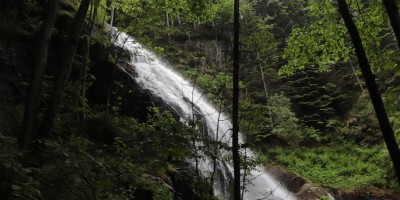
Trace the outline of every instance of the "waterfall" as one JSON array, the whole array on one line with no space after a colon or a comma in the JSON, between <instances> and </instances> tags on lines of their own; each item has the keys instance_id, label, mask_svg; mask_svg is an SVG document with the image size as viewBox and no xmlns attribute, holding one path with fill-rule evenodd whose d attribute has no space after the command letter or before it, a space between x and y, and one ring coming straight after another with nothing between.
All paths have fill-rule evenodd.
<instances>
[{"instance_id":1,"label":"waterfall","mask_svg":"<svg viewBox=\"0 0 400 200\"><path fill-rule=\"evenodd\" d=\"M149 91L155 96L159 98L180 115L182 121L190 121L194 114L200 116L206 130L205 132L210 139L216 141L220 141L230 146L231 134L231 124L227 116L220 112L206 99L204 95L189 82L163 62L153 53L149 51L131 37L125 33L121 32L116 34L115 45L119 46L129 51L131 55L131 67L134 67L135 75L129 73L134 70L123 69L126 73L130 74L141 87ZM271 200L286 199L284 200L296 199L294 195L287 191L285 187L276 181L273 177L266 173L261 165L249 172L248 179L252 182L246 185L246 190L243 199L250 200L262 199ZM231 199L229 189L229 180L233 180L233 167L231 163L218 158L214 187L214 194L223 199ZM209 174L213 169L211 160L205 159L198 163L199 170L205 175ZM228 155L231 153L225 150L221 155ZM248 156L251 157L252 153L248 151ZM242 142L242 137L239 141Z\"/></svg>"}]
</instances>

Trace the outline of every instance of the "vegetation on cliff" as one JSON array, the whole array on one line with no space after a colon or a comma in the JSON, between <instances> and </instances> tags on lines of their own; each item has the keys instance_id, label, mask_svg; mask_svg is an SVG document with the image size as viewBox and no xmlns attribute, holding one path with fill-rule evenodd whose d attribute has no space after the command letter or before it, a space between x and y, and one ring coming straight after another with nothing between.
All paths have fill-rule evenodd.
<instances>
[{"instance_id":1,"label":"vegetation on cliff","mask_svg":"<svg viewBox=\"0 0 400 200\"><path fill-rule=\"evenodd\" d=\"M182 74L223 112L230 113L232 106L233 1L225 0L208 1L156 0L4 0L0 9L0 167L2 173L0 179L0 196L12 199L213 199L212 182L186 161L200 157L196 143L208 140L198 135L194 125L183 125L172 110L144 91L119 68L129 63L129 54L122 49L112 46L109 23L128 33L157 54ZM395 174L363 78L357 68L358 62L347 30L334 1L316 0L311 1L299 0L242 0L240 4L240 49L241 55L239 112L240 130L246 139L241 151L250 148L256 151L258 159L242 162L244 169L262 162L284 166L286 170L304 177L312 184L333 189L352 190L362 187L374 187L375 197L380 195L379 191L399 192ZM383 3L377 0L349 1L350 12L358 29L397 140L400 136L400 109L399 52L396 39ZM219 154L211 151L205 153L214 156Z\"/></svg>"}]
</instances>

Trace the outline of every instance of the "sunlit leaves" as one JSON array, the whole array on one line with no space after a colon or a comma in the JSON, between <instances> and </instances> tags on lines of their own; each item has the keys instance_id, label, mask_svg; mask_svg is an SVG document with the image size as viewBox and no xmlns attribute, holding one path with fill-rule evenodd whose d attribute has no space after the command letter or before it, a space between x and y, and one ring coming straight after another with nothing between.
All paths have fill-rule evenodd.
<instances>
[{"instance_id":1,"label":"sunlit leaves","mask_svg":"<svg viewBox=\"0 0 400 200\"><path fill-rule=\"evenodd\" d=\"M318 66L321 71L325 71L329 70L329 66L339 61L348 62L352 56L352 45L348 37L347 31L341 19L334 1L322 0L315 0L310 2L307 8L308 15L310 19L306 26L294 29L287 43L283 56L288 61L287 65L283 66L280 71L280 75L292 75L295 70L300 69L304 69L304 66L313 64ZM395 53L389 44L382 45L382 43L387 43L390 37L390 33L383 7L380 0L371 0L367 2L351 1L350 5L353 16L358 28L369 58L374 69L378 71L382 69L392 69L397 66Z\"/></svg>"},{"instance_id":2,"label":"sunlit leaves","mask_svg":"<svg viewBox=\"0 0 400 200\"><path fill-rule=\"evenodd\" d=\"M346 28L338 22L339 17L335 7L329 3L318 4L314 1L308 8L309 15L311 15L312 20L304 27L294 29L290 37L287 41L287 46L282 57L288 60L288 64L282 67L279 73L282 74L292 75L295 70L300 69L304 69L305 65L314 64L318 65L320 70L327 70L327 66L332 62L343 61L347 61L349 58L350 50L345 45Z\"/></svg>"}]
</instances>

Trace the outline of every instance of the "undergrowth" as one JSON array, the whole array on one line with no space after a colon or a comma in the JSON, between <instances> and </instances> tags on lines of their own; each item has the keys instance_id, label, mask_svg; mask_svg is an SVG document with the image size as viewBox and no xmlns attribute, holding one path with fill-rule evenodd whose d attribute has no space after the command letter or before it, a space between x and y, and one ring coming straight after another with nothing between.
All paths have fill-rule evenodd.
<instances>
[{"instance_id":1,"label":"undergrowth","mask_svg":"<svg viewBox=\"0 0 400 200\"><path fill-rule=\"evenodd\" d=\"M321 184L322 186L340 189L353 189L357 187L368 185L372 185L394 189L396 186L396 179L395 175L391 173L393 171L388 153L385 146L379 145L372 147L362 146L343 141L324 146L318 147L300 147L294 148L276 147L269 150L266 155L267 159L285 167L289 171L299 174L312 182Z\"/></svg>"},{"instance_id":2,"label":"undergrowth","mask_svg":"<svg viewBox=\"0 0 400 200\"><path fill-rule=\"evenodd\" d=\"M174 191L166 182L159 177L166 177L172 167L179 165L184 165L185 159L193 154L186 138L195 132L174 119L170 113L158 111L155 107L151 109L152 114L147 122L141 123L128 116L109 116L107 120L103 119L104 112L91 110L87 117L86 123L77 122L72 114L67 113L60 115L53 135L49 138L34 141L31 150L18 150L17 137L22 117L22 108L18 106L0 105L0 175L0 196L5 199L150 199L148 198L161 200L174 199Z\"/></svg>"}]
</instances>

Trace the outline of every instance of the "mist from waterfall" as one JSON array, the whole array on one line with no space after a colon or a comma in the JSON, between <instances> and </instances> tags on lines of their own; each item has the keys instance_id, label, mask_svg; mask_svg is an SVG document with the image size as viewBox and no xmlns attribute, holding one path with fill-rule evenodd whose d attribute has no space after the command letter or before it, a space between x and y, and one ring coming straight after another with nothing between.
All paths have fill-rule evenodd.
<instances>
[{"instance_id":1,"label":"mist from waterfall","mask_svg":"<svg viewBox=\"0 0 400 200\"><path fill-rule=\"evenodd\" d=\"M163 62L153 53L149 51L131 37L125 33L121 32L115 35L115 45L123 48L129 51L131 55L130 65L135 70L129 70L123 69L127 73L139 84L141 88L150 91L152 95L158 97L177 113L183 122L192 120L193 115L200 116L203 126L206 130L204 132L210 140L219 141L225 143L230 147L231 139L231 130L232 126L228 117L224 114L219 112L206 97L189 82ZM244 199L249 200L264 199L268 200L283 199L289 200L297 198L293 194L287 191L285 187L275 180L271 175L267 174L262 166L259 166L249 172L247 178L251 182L246 184L246 191L244 195ZM233 177L233 167L231 163L222 159L217 159L217 163L216 177L214 183L214 194L224 199L231 199L231 193L229 184ZM213 167L213 163L211 159L200 159L198 165L199 169L202 174L206 176L212 172ZM220 155L230 155L231 152L222 149ZM252 153L248 149L247 156L252 157ZM131 71L137 72L133 75ZM242 137L239 141L242 142Z\"/></svg>"}]
</instances>

